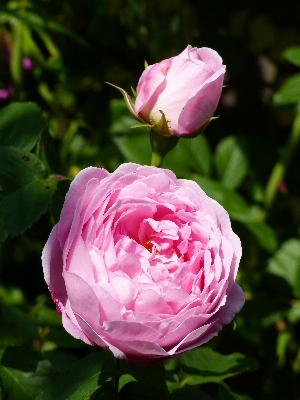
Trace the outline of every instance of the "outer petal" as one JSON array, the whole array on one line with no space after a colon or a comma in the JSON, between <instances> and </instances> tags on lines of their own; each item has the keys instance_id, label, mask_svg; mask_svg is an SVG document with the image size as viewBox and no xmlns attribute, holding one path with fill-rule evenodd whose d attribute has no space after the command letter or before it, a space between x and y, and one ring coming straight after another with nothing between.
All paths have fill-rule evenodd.
<instances>
[{"instance_id":1,"label":"outer petal","mask_svg":"<svg viewBox=\"0 0 300 400\"><path fill-rule=\"evenodd\" d=\"M241 288L235 282L230 292L227 297L225 304L212 319L208 321L209 328L204 335L200 335L196 340L189 342L189 338L191 338L194 334L193 332L177 347L175 355L191 349L199 346L209 341L212 337L216 336L223 326L231 322L236 314L240 311L244 304L245 300L244 295Z\"/></svg>"},{"instance_id":2,"label":"outer petal","mask_svg":"<svg viewBox=\"0 0 300 400\"><path fill-rule=\"evenodd\" d=\"M85 190L87 184L91 179L96 178L100 181L109 175L107 171L103 169L99 168L90 167L85 169L84 169L77 174L75 179L71 183L69 190L66 196L65 200L61 214L60 219L58 235L60 241L63 242L65 241L73 220L74 212L78 199L82 196Z\"/></svg>"},{"instance_id":3,"label":"outer petal","mask_svg":"<svg viewBox=\"0 0 300 400\"><path fill-rule=\"evenodd\" d=\"M168 59L159 63L149 66L143 73L140 78L137 88L137 96L135 104L135 109L136 113L140 115L143 119L148 120L150 111L152 107L160 93L164 88L166 81L166 75L168 71L172 64L172 59Z\"/></svg>"},{"instance_id":4,"label":"outer petal","mask_svg":"<svg viewBox=\"0 0 300 400\"><path fill-rule=\"evenodd\" d=\"M210 78L201 86L196 94L187 101L185 107L179 115L177 136L179 136L193 132L206 123L213 115L217 107L221 94L225 71L225 67L223 67Z\"/></svg>"},{"instance_id":5,"label":"outer petal","mask_svg":"<svg viewBox=\"0 0 300 400\"><path fill-rule=\"evenodd\" d=\"M56 225L53 229L43 250L42 255L42 262L45 280L48 285L52 297L54 301L58 301L64 305L67 299L67 295L65 283L62 275L63 271L63 267L62 252L57 236L57 232L58 226Z\"/></svg>"},{"instance_id":6,"label":"outer petal","mask_svg":"<svg viewBox=\"0 0 300 400\"><path fill-rule=\"evenodd\" d=\"M199 59L206 63L206 64L210 66L214 72L217 72L223 65L222 63L223 61L219 54L214 50L210 48L204 47L202 48L192 48L189 53L191 59Z\"/></svg>"},{"instance_id":7,"label":"outer petal","mask_svg":"<svg viewBox=\"0 0 300 400\"><path fill-rule=\"evenodd\" d=\"M69 272L65 272L64 277L69 298L71 307L75 315L79 315L92 327L97 330L100 324L100 316L99 303L97 298L94 292L91 288L82 278L75 274Z\"/></svg>"}]
</instances>

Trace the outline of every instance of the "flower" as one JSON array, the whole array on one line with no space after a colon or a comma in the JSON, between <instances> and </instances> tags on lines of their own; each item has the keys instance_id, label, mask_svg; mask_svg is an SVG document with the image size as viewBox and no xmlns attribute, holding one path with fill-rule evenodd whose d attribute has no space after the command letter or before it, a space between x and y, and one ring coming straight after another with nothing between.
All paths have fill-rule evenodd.
<instances>
[{"instance_id":1,"label":"flower","mask_svg":"<svg viewBox=\"0 0 300 400\"><path fill-rule=\"evenodd\" d=\"M179 179L169 170L129 163L121 165L113 174L103 169L91 167L82 170L74 179L67 194L59 221L52 231L43 251L42 258L45 279L58 310L62 315L63 326L71 335L91 345L97 345L112 352L116 358L124 358L132 362L144 364L175 356L187 350L203 344L216 335L223 325L229 323L244 304L244 294L235 281L241 253L240 240L232 231L228 214L217 202L208 197L194 181Z\"/></svg>"},{"instance_id":2,"label":"flower","mask_svg":"<svg viewBox=\"0 0 300 400\"><path fill-rule=\"evenodd\" d=\"M30 71L32 68L33 67L31 59L28 57L26 56L22 58L22 68L26 71Z\"/></svg>"},{"instance_id":3,"label":"flower","mask_svg":"<svg viewBox=\"0 0 300 400\"><path fill-rule=\"evenodd\" d=\"M217 52L209 48L196 48L189 45L180 55L164 60L156 64L148 66L141 76L137 88L137 95L134 107L138 117L151 125L158 125L157 132L165 135L186 136L195 136L203 131L213 116L218 104L221 94L225 71L225 67L222 63L222 59ZM160 129L162 116L166 118L167 128Z\"/></svg>"},{"instance_id":4,"label":"flower","mask_svg":"<svg viewBox=\"0 0 300 400\"><path fill-rule=\"evenodd\" d=\"M5 101L9 99L13 96L14 91L12 86L10 85L4 88L0 88L0 101Z\"/></svg>"}]
</instances>

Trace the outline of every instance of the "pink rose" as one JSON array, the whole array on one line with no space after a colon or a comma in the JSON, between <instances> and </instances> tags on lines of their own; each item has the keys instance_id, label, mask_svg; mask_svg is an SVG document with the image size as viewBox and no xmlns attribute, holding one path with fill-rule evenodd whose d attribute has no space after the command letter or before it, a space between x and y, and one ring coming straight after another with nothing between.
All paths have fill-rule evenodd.
<instances>
[{"instance_id":1,"label":"pink rose","mask_svg":"<svg viewBox=\"0 0 300 400\"><path fill-rule=\"evenodd\" d=\"M228 214L217 202L208 197L194 181L177 179L171 171L128 163L122 165L110 175L106 170L90 167L81 171L72 183L64 204L59 222L53 229L43 251L42 258L45 279L62 318L65 329L72 335L91 345L97 345L112 352L117 357L144 364L171 357L202 344L216 335L223 325L229 323L244 304L243 292L235 282L241 251L240 240L232 231Z\"/></svg>"},{"instance_id":2,"label":"pink rose","mask_svg":"<svg viewBox=\"0 0 300 400\"><path fill-rule=\"evenodd\" d=\"M194 136L202 131L213 116L219 101L222 89L225 71L225 67L222 63L222 59L217 52L209 48L194 48L189 45L181 54L172 58L164 60L159 63L148 66L141 76L137 88L137 96L135 104L135 111L138 117L151 124L158 124L162 116L161 110L166 117L169 133L176 136Z\"/></svg>"}]
</instances>

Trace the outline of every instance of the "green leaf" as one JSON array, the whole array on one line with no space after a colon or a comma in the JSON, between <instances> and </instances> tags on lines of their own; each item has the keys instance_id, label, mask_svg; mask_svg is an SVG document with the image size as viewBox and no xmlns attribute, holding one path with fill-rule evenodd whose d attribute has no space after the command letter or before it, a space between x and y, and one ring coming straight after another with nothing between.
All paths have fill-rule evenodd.
<instances>
[{"instance_id":1,"label":"green leaf","mask_svg":"<svg viewBox=\"0 0 300 400\"><path fill-rule=\"evenodd\" d=\"M273 101L275 105L284 105L296 103L300 101L300 73L299 73L295 75L286 80L286 81L276 93L274 94Z\"/></svg>"},{"instance_id":2,"label":"green leaf","mask_svg":"<svg viewBox=\"0 0 300 400\"><path fill-rule=\"evenodd\" d=\"M40 108L35 103L12 103L0 111L0 146L13 146L25 151L29 151L34 147L38 140L45 125ZM1 165L4 165L4 161L1 160Z\"/></svg>"},{"instance_id":3,"label":"green leaf","mask_svg":"<svg viewBox=\"0 0 300 400\"><path fill-rule=\"evenodd\" d=\"M141 133L137 131L132 131L131 135L125 136L117 136L113 137L114 144L115 143L127 162L134 162L143 165L149 165L151 160L151 156L150 137L149 132L143 132Z\"/></svg>"},{"instance_id":4,"label":"green leaf","mask_svg":"<svg viewBox=\"0 0 300 400\"><path fill-rule=\"evenodd\" d=\"M253 222L245 222L244 224L248 229L256 238L261 247L271 253L275 251L278 245L277 239L275 234L271 227L265 223L260 221L257 221Z\"/></svg>"},{"instance_id":5,"label":"green leaf","mask_svg":"<svg viewBox=\"0 0 300 400\"><path fill-rule=\"evenodd\" d=\"M90 396L89 395L88 400L119 400L118 394L116 390L116 388L113 382L111 381L107 381Z\"/></svg>"},{"instance_id":6,"label":"green leaf","mask_svg":"<svg viewBox=\"0 0 300 400\"><path fill-rule=\"evenodd\" d=\"M65 370L47 386L46 390L41 393L35 400L78 400L87 399L103 384L112 376L116 375L116 367L115 360L110 353L102 352L97 352L91 354L75 363Z\"/></svg>"},{"instance_id":7,"label":"green leaf","mask_svg":"<svg viewBox=\"0 0 300 400\"><path fill-rule=\"evenodd\" d=\"M230 189L226 187L221 183L216 181L211 180L201 176L192 174L191 178L196 181L208 196L214 199L223 206L233 219L243 222L251 222L260 220L261 214L257 208L251 207L247 204L245 200L237 193Z\"/></svg>"},{"instance_id":8,"label":"green leaf","mask_svg":"<svg viewBox=\"0 0 300 400\"><path fill-rule=\"evenodd\" d=\"M56 172L61 171L60 163L59 162L57 149L55 145L54 139L51 137L48 129L44 129L41 135L40 139L38 143L37 151L36 155L38 156L45 166L48 172Z\"/></svg>"},{"instance_id":9,"label":"green leaf","mask_svg":"<svg viewBox=\"0 0 300 400\"><path fill-rule=\"evenodd\" d=\"M8 368L0 366L0 375L2 383L2 388L3 394L6 400L20 400L18 399L27 400L32 400L36 397L34 392L28 383L31 375L30 373L25 373L21 371Z\"/></svg>"},{"instance_id":10,"label":"green leaf","mask_svg":"<svg viewBox=\"0 0 300 400\"><path fill-rule=\"evenodd\" d=\"M300 273L300 239L291 238L282 244L282 246L278 249L274 255L269 261L267 267L267 272L278 277L282 279L292 288L295 295L300 297L299 273Z\"/></svg>"},{"instance_id":11,"label":"green leaf","mask_svg":"<svg viewBox=\"0 0 300 400\"><path fill-rule=\"evenodd\" d=\"M177 145L166 157L162 166L171 170L179 177L184 177L188 176L191 172L196 172L201 175L208 176L210 172L211 168L211 151L208 143L204 135L200 135L195 138L191 139L180 139Z\"/></svg>"},{"instance_id":12,"label":"green leaf","mask_svg":"<svg viewBox=\"0 0 300 400\"><path fill-rule=\"evenodd\" d=\"M55 375L51 364L38 353L23 347L18 347L16 348L6 348L2 359L2 364L0 367L0 374L2 382L3 391L5 398L9 400L30 399L34 399L50 383Z\"/></svg>"},{"instance_id":13,"label":"green leaf","mask_svg":"<svg viewBox=\"0 0 300 400\"><path fill-rule=\"evenodd\" d=\"M300 46L292 46L294 47L290 47L284 51L283 56L285 59L297 66L300 66Z\"/></svg>"},{"instance_id":14,"label":"green leaf","mask_svg":"<svg viewBox=\"0 0 300 400\"><path fill-rule=\"evenodd\" d=\"M119 383L119 390L122 389L123 386L128 383L133 381L137 381L136 380L132 375L128 374L124 374L120 376Z\"/></svg>"},{"instance_id":15,"label":"green leaf","mask_svg":"<svg viewBox=\"0 0 300 400\"><path fill-rule=\"evenodd\" d=\"M0 241L5 240L8 235L15 236L22 233L34 223L45 212L48 205L56 188L57 180L50 177L45 177L45 168L43 164L34 154L12 147L6 147L2 146L0 150L1 167L0 174Z\"/></svg>"},{"instance_id":16,"label":"green leaf","mask_svg":"<svg viewBox=\"0 0 300 400\"><path fill-rule=\"evenodd\" d=\"M258 367L258 363L253 359L245 356L239 353L233 353L229 355L222 355L206 347L201 347L185 352L179 357L182 368L184 378L182 384L196 385L208 382L219 382L227 378L246 371L254 370Z\"/></svg>"},{"instance_id":17,"label":"green leaf","mask_svg":"<svg viewBox=\"0 0 300 400\"><path fill-rule=\"evenodd\" d=\"M130 129L132 125L136 124L136 119L131 116L128 112L127 106L123 99L113 99L110 101L109 108L110 118L112 122L111 123L108 129L108 132L113 135L127 134L132 135L131 129Z\"/></svg>"},{"instance_id":18,"label":"green leaf","mask_svg":"<svg viewBox=\"0 0 300 400\"><path fill-rule=\"evenodd\" d=\"M229 136L222 140L218 145L216 149L215 156L215 163L218 174L220 179L224 186L228 188L233 189L239 186L242 182L246 175L248 171L248 162L245 153L244 148L244 144L241 138L238 138L233 136Z\"/></svg>"},{"instance_id":19,"label":"green leaf","mask_svg":"<svg viewBox=\"0 0 300 400\"><path fill-rule=\"evenodd\" d=\"M192 177L206 193L210 197L214 199L225 208L232 219L243 223L248 230L255 236L261 246L266 250L270 252L274 251L277 246L277 239L272 229L267 224L262 221L262 212L257 206L249 206L243 198L239 194L223 185L222 183L215 181L193 174Z\"/></svg>"},{"instance_id":20,"label":"green leaf","mask_svg":"<svg viewBox=\"0 0 300 400\"><path fill-rule=\"evenodd\" d=\"M170 399L170 395L149 384L137 382L130 382L124 385L119 393L119 399L122 400L166 400Z\"/></svg>"},{"instance_id":21,"label":"green leaf","mask_svg":"<svg viewBox=\"0 0 300 400\"><path fill-rule=\"evenodd\" d=\"M292 339L292 335L291 332L285 331L278 333L276 347L276 354L278 359L277 363L278 367L283 367L286 361L286 356L288 352L288 348L290 344Z\"/></svg>"},{"instance_id":22,"label":"green leaf","mask_svg":"<svg viewBox=\"0 0 300 400\"><path fill-rule=\"evenodd\" d=\"M167 387L165 378L166 372L163 363L157 363L153 365L147 366L137 365L132 363L128 363L126 367L126 372L134 377L138 382L150 384L166 392L167 392Z\"/></svg>"},{"instance_id":23,"label":"green leaf","mask_svg":"<svg viewBox=\"0 0 300 400\"><path fill-rule=\"evenodd\" d=\"M221 382L220 386L219 384L218 396L218 400L252 400L252 398L246 395L243 395L235 393L231 391L228 385L223 382Z\"/></svg>"},{"instance_id":24,"label":"green leaf","mask_svg":"<svg viewBox=\"0 0 300 400\"><path fill-rule=\"evenodd\" d=\"M38 327L36 323L25 313L15 307L8 305L2 305L0 308L0 347L4 346L15 345L19 345L27 341L32 342L33 339L38 339Z\"/></svg>"},{"instance_id":25,"label":"green leaf","mask_svg":"<svg viewBox=\"0 0 300 400\"><path fill-rule=\"evenodd\" d=\"M173 391L171 395L171 400L214 400L214 399L205 393L192 387L186 386L184 387Z\"/></svg>"},{"instance_id":26,"label":"green leaf","mask_svg":"<svg viewBox=\"0 0 300 400\"><path fill-rule=\"evenodd\" d=\"M57 349L50 351L46 351L44 354L45 358L49 361L55 370L56 372L60 373L71 365L77 362L78 358L73 353Z\"/></svg>"},{"instance_id":27,"label":"green leaf","mask_svg":"<svg viewBox=\"0 0 300 400\"><path fill-rule=\"evenodd\" d=\"M31 11L27 10L23 14L24 19L30 27L36 30L39 28L45 30L45 28L49 30L66 36L73 40L76 43L86 48L90 49L90 44L79 36L69 30L49 16L46 15L42 17L42 16Z\"/></svg>"},{"instance_id":28,"label":"green leaf","mask_svg":"<svg viewBox=\"0 0 300 400\"><path fill-rule=\"evenodd\" d=\"M75 339L74 337L67 333L65 329L61 326L50 326L47 335L45 336L46 340L54 343L59 346L61 346L65 348L75 349L80 348L85 346L84 342L78 339Z\"/></svg>"}]
</instances>

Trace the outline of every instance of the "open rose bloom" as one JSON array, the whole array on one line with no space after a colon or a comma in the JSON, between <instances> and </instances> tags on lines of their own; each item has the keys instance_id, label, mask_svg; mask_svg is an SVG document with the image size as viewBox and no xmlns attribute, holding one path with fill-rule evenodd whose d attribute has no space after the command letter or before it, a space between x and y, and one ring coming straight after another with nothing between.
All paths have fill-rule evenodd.
<instances>
[{"instance_id":1,"label":"open rose bloom","mask_svg":"<svg viewBox=\"0 0 300 400\"><path fill-rule=\"evenodd\" d=\"M171 171L128 163L122 165L114 172L109 174L106 170L91 167L81 171L72 183L64 204L59 222L53 229L43 251L42 258L45 278L52 296L62 317L64 327L72 336L92 345L97 345L112 352L117 357L144 364L175 356L187 350L203 344L216 335L223 325L229 323L244 304L243 292L235 282L241 251L240 240L232 231L227 212L215 201L208 197L194 181L177 179Z\"/></svg>"},{"instance_id":2,"label":"open rose bloom","mask_svg":"<svg viewBox=\"0 0 300 400\"><path fill-rule=\"evenodd\" d=\"M195 136L203 131L204 128L213 116L219 101L222 89L225 71L225 67L222 63L222 59L217 52L209 48L194 48L189 45L182 53L177 56L162 61L156 64L148 66L141 76L137 88L137 98L134 106L136 115L144 121L154 125L159 123L163 112L167 121L169 134L176 136L183 137Z\"/></svg>"}]
</instances>

